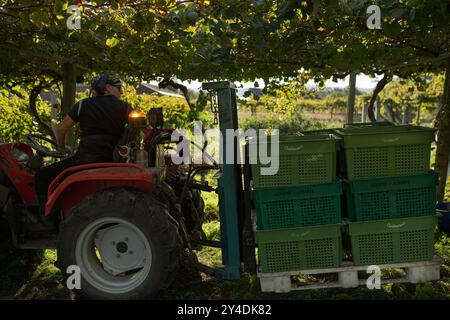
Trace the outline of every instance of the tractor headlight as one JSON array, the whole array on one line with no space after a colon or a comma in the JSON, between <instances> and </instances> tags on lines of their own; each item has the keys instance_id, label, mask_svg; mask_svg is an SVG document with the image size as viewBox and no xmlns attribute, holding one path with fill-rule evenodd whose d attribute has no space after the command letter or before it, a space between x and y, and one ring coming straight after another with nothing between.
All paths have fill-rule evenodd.
<instances>
[{"instance_id":1,"label":"tractor headlight","mask_svg":"<svg viewBox=\"0 0 450 320\"><path fill-rule=\"evenodd\" d=\"M140 111L133 111L129 114L128 121L129 125L136 128L142 127L146 127L147 125L147 121L145 113L144 113Z\"/></svg>"}]
</instances>

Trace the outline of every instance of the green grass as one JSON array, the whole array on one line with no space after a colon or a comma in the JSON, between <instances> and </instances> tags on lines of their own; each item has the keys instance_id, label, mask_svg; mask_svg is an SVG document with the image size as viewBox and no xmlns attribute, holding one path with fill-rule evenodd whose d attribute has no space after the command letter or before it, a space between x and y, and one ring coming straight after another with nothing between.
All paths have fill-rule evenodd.
<instances>
[{"instance_id":1,"label":"green grass","mask_svg":"<svg viewBox=\"0 0 450 320\"><path fill-rule=\"evenodd\" d=\"M54 264L56 258L56 254L55 250L20 250L8 248L1 249L0 260L0 299L67 299L72 297L72 293L63 286L61 282L62 278L61 274Z\"/></svg>"},{"instance_id":2,"label":"green grass","mask_svg":"<svg viewBox=\"0 0 450 320\"><path fill-rule=\"evenodd\" d=\"M2 244L0 248L0 297L6 297L13 298L18 288L22 287L25 284L31 279L35 268L37 268L44 258L42 251L22 251L13 249L5 244Z\"/></svg>"},{"instance_id":3,"label":"green grass","mask_svg":"<svg viewBox=\"0 0 450 320\"><path fill-rule=\"evenodd\" d=\"M204 199L205 205L205 210L206 220L214 219L218 217L217 213L218 201L218 197L217 193L213 192L201 192L202 198ZM216 183L210 178L208 181L209 185L216 187L213 183Z\"/></svg>"}]
</instances>

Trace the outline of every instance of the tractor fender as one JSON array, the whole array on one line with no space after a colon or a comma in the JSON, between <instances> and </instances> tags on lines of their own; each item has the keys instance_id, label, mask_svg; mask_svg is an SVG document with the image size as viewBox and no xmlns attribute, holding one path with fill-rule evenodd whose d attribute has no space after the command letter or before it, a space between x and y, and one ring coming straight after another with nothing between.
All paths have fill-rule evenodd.
<instances>
[{"instance_id":1,"label":"tractor fender","mask_svg":"<svg viewBox=\"0 0 450 320\"><path fill-rule=\"evenodd\" d=\"M149 193L154 192L160 179L161 169L153 168L144 168L134 164L116 163L97 163L72 167L62 172L51 184L48 191L48 199L45 209L45 215L47 216L58 210L62 210L62 220L66 219L70 213L70 209L80 202L81 200L90 195L106 189L117 188L122 188L133 189Z\"/></svg>"}]
</instances>

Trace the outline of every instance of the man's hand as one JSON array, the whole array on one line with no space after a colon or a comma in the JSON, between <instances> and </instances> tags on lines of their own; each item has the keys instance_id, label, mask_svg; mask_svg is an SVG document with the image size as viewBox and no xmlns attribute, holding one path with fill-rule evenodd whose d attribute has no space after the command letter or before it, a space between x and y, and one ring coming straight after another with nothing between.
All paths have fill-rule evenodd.
<instances>
[{"instance_id":1,"label":"man's hand","mask_svg":"<svg viewBox=\"0 0 450 320\"><path fill-rule=\"evenodd\" d=\"M55 132L56 140L58 146L58 150L60 151L65 148L65 137L70 128L74 126L75 122L72 120L70 116L66 116L57 127Z\"/></svg>"}]
</instances>

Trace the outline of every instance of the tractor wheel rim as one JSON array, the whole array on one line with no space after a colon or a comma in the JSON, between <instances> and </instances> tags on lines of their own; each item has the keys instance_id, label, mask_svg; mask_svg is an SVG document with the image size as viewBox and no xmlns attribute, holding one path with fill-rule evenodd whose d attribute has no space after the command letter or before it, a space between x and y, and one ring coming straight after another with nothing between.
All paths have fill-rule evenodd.
<instances>
[{"instance_id":1,"label":"tractor wheel rim","mask_svg":"<svg viewBox=\"0 0 450 320\"><path fill-rule=\"evenodd\" d=\"M103 292L113 294L119 294L129 292L140 286L147 277L150 271L152 263L152 251L149 242L141 230L133 224L123 219L110 217L99 219L90 223L80 234L76 243L75 255L76 263L80 268L83 279L96 289Z\"/></svg>"}]
</instances>

